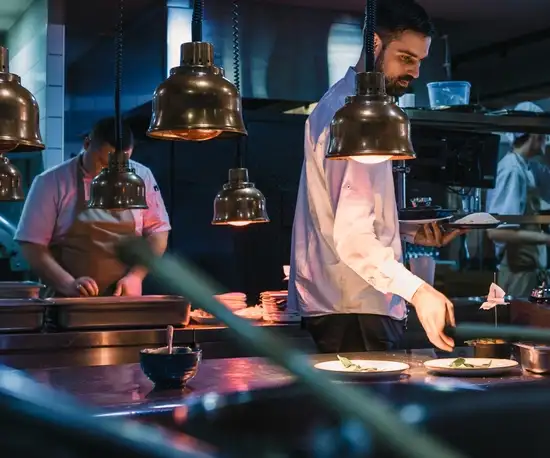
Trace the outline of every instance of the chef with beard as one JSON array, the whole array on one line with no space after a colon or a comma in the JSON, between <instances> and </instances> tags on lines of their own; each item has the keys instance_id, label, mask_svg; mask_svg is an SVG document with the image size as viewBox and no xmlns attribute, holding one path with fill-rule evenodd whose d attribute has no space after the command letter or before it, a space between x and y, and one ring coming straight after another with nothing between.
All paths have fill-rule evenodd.
<instances>
[{"instance_id":1,"label":"chef with beard","mask_svg":"<svg viewBox=\"0 0 550 458\"><path fill-rule=\"evenodd\" d=\"M458 235L456 231L445 234L438 225L429 225L405 233L399 228L391 161L368 165L355 161L336 161L324 159L329 140L330 123L336 111L344 105L347 96L354 94L356 73L364 67L363 55L356 67L348 70L344 77L328 90L307 120L305 131L305 155L300 182L292 238L288 306L300 311L304 323L321 353L332 353L394 349L398 347L403 333L407 310L405 300L413 305L430 341L439 348L451 351L455 342L443 332L446 324L454 325L453 305L449 299L409 271L402 263L402 241L431 246L443 246ZM424 9L412 0L379 0L377 8L375 48L377 70L385 72L388 95L402 96L419 74L421 63L428 55L434 28Z\"/></svg>"},{"instance_id":2,"label":"chef with beard","mask_svg":"<svg viewBox=\"0 0 550 458\"><path fill-rule=\"evenodd\" d=\"M138 296L142 294L142 282L147 272L139 267L129 270L119 262L113 250L114 245L125 236L143 236L149 241L154 251L160 255L166 250L170 226L167 212L157 184L150 170L138 162L130 161L130 165L145 182L147 210L114 210L92 209L87 207L92 179L104 168L108 166L109 153L114 152L115 138L115 118L107 118L98 121L85 141L82 153L35 177L27 197L14 239L19 241L24 256L32 269L49 288L49 295L70 297L108 295ZM134 144L133 134L125 123L122 130L123 151L131 156Z\"/></svg>"}]
</instances>

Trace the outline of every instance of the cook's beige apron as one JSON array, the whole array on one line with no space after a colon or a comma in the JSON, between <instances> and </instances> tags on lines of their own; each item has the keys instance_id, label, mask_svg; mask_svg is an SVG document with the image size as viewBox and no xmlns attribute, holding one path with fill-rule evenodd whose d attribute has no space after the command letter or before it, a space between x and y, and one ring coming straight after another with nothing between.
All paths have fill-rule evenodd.
<instances>
[{"instance_id":1,"label":"cook's beige apron","mask_svg":"<svg viewBox=\"0 0 550 458\"><path fill-rule=\"evenodd\" d=\"M84 179L82 164L82 155L79 155L77 167L77 198L75 218L70 228L60 243L50 246L51 252L58 263L75 278L86 276L93 278L99 287L99 295L103 296L112 295L116 287L116 283L127 274L128 270L126 266L119 262L113 250L115 244L125 237L135 235L135 220L131 210L108 210L88 208L85 196ZM58 294L50 289L49 295Z\"/></svg>"},{"instance_id":2,"label":"cook's beige apron","mask_svg":"<svg viewBox=\"0 0 550 458\"><path fill-rule=\"evenodd\" d=\"M499 267L498 283L506 293L515 297L529 297L533 289L540 285L542 281L546 281L547 277L547 247L544 245L532 245L506 244L502 254L502 261ZM525 177L528 183L527 190L526 206L524 215L531 215L539 213L541 202L539 192L535 185L534 180L525 173ZM541 226L536 224L526 224L521 226L522 230L541 232L542 230Z\"/></svg>"}]
</instances>

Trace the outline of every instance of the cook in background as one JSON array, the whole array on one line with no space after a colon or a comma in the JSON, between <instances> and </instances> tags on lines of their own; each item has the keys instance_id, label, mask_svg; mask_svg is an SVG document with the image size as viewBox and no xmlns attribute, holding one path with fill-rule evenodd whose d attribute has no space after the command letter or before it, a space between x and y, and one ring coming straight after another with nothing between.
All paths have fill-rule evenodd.
<instances>
[{"instance_id":1,"label":"cook in background","mask_svg":"<svg viewBox=\"0 0 550 458\"><path fill-rule=\"evenodd\" d=\"M540 212L542 199L550 201L550 169L541 162L532 159L544 153L546 135L515 133L508 136L511 143L511 150L499 161L495 188L489 191L487 195L486 211L493 214L512 215L532 215ZM507 294L518 297L528 297L533 289L546 279L547 259L547 247L550 243L550 235L546 234L538 224L522 224L518 230L496 229L488 231L488 236L494 243L499 267L498 282ZM530 102L518 104L515 111L542 112L541 108Z\"/></svg>"},{"instance_id":2,"label":"cook in background","mask_svg":"<svg viewBox=\"0 0 550 458\"><path fill-rule=\"evenodd\" d=\"M300 181L292 240L288 306L300 310L305 326L313 337L319 351L327 353L392 349L399 345L404 329L406 314L405 300L412 304L431 342L441 349L451 350L455 342L442 332L446 323L454 323L453 304L443 295L406 269L402 262L402 251L391 163L365 164L353 160L343 161L325 160L329 137L329 125L336 111L344 105L346 97L355 92L355 75L365 67L362 56L356 68L350 68L344 77L328 90L306 122L305 135L305 156ZM423 8L411 0L380 0L377 7L376 54L377 68L385 72L388 94L395 96L403 95L413 80L418 78L421 62L427 57L434 30L433 25ZM444 234L439 226L432 225L406 234L406 241L433 246L445 245L459 233Z\"/></svg>"},{"instance_id":3,"label":"cook in background","mask_svg":"<svg viewBox=\"0 0 550 458\"><path fill-rule=\"evenodd\" d=\"M123 237L136 235L146 237L156 253L163 254L166 249L170 226L166 209L157 184L149 168L130 160L130 164L145 182L148 210L104 210L87 208L91 181L108 163L108 156L115 148L114 118L99 120L85 140L82 153L35 177L27 197L15 236L21 245L23 254L33 270L50 289L50 293L68 297L108 295L121 295L136 296L142 294L142 282L147 273L143 268L129 270L119 262L112 249L114 244ZM133 134L128 126L123 124L123 150L131 156L134 144Z\"/></svg>"}]
</instances>

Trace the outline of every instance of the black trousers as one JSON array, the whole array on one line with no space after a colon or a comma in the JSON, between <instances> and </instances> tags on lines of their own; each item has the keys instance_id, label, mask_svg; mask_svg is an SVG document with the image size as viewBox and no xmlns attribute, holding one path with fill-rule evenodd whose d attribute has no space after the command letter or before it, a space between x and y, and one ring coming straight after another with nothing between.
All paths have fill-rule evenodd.
<instances>
[{"instance_id":1,"label":"black trousers","mask_svg":"<svg viewBox=\"0 0 550 458\"><path fill-rule=\"evenodd\" d=\"M387 316L368 314L333 314L314 317L303 317L303 325L312 337L320 353L334 353L376 351L386 351L399 348L405 326L405 320L395 320Z\"/></svg>"}]
</instances>

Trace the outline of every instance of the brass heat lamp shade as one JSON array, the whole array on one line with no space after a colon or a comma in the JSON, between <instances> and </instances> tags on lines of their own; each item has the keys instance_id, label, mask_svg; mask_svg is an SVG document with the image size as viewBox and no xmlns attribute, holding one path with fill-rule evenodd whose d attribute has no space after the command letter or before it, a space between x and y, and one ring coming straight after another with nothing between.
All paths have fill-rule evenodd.
<instances>
[{"instance_id":1,"label":"brass heat lamp shade","mask_svg":"<svg viewBox=\"0 0 550 458\"><path fill-rule=\"evenodd\" d=\"M31 93L21 85L21 78L17 75L9 72L9 62L8 49L0 46L0 152L24 152L39 151L45 149L39 129L39 109L37 101Z\"/></svg>"},{"instance_id":2,"label":"brass heat lamp shade","mask_svg":"<svg viewBox=\"0 0 550 458\"><path fill-rule=\"evenodd\" d=\"M326 158L343 160L352 159L366 163L374 163L386 160L407 160L416 158L410 138L410 122L405 112L394 103L393 98L386 94L384 74L376 72L356 74L356 95L347 97L345 105L337 111L330 125L330 141Z\"/></svg>"},{"instance_id":3,"label":"brass heat lamp shade","mask_svg":"<svg viewBox=\"0 0 550 458\"><path fill-rule=\"evenodd\" d=\"M266 208L266 200L263 194L259 190L255 188L254 183L249 182L248 171L246 168L229 169L229 179L228 183L224 184L223 188L216 196L214 203L214 214L212 222L213 225L223 225L244 226L253 223L268 223L269 219Z\"/></svg>"},{"instance_id":4,"label":"brass heat lamp shade","mask_svg":"<svg viewBox=\"0 0 550 458\"><path fill-rule=\"evenodd\" d=\"M146 188L143 179L136 174L134 169L129 166L128 157L126 153L110 153L109 167L102 170L92 181L90 189L90 199L87 207L92 208L112 210L133 209L147 209L146 196Z\"/></svg>"},{"instance_id":5,"label":"brass heat lamp shade","mask_svg":"<svg viewBox=\"0 0 550 458\"><path fill-rule=\"evenodd\" d=\"M24 195L22 187L22 177L19 171L5 156L1 155L0 158L0 201L4 202L7 201L20 201L24 200Z\"/></svg>"},{"instance_id":6,"label":"brass heat lamp shade","mask_svg":"<svg viewBox=\"0 0 550 458\"><path fill-rule=\"evenodd\" d=\"M154 94L152 102L153 113L147 135L155 139L202 141L208 140L221 136L247 135L242 115L242 104L239 92L233 84L224 77L223 69L214 65L214 54L212 44L203 42L192 42L181 45L181 65L171 69L170 77L158 86Z\"/></svg>"}]
</instances>

